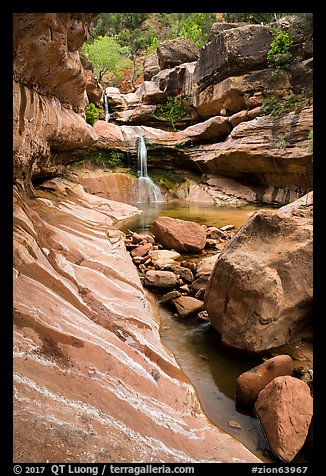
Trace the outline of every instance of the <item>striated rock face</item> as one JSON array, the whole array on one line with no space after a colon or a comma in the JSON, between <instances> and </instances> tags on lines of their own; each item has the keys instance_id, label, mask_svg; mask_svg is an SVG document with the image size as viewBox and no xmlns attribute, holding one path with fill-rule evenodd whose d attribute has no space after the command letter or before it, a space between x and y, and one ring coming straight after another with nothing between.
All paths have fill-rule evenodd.
<instances>
[{"instance_id":1,"label":"striated rock face","mask_svg":"<svg viewBox=\"0 0 326 476\"><path fill-rule=\"evenodd\" d=\"M276 195L279 189L284 191L288 190L288 194L292 200L297 199L296 190L309 191L312 187L312 156L309 150L309 134L313 126L313 108L309 107L304 109L299 113L292 112L277 119L271 116L256 117L253 121L243 122L235 127L225 141L211 145L199 145L192 150L191 157L204 172L218 174L248 182L252 181L262 188L261 192L264 196L264 188L272 186Z\"/></svg>"},{"instance_id":2,"label":"striated rock face","mask_svg":"<svg viewBox=\"0 0 326 476\"><path fill-rule=\"evenodd\" d=\"M54 159L56 152L89 146L97 138L92 128L76 113L83 113L88 102L86 89L87 83L87 76L80 59L79 50L87 37L90 22L95 14L69 13L16 13L13 18L14 34L14 108L13 112L14 126L14 178L21 178L25 181L58 172L61 168Z\"/></svg>"},{"instance_id":3,"label":"striated rock face","mask_svg":"<svg viewBox=\"0 0 326 476\"><path fill-rule=\"evenodd\" d=\"M14 193L14 462L22 462L178 462L223 461L227 462L258 461L243 445L211 424L202 411L193 388L182 373L174 358L161 343L158 330L159 325L148 304L136 270L124 245L123 235L112 227L113 222L139 212L134 207L89 195L78 185L73 185L62 179L55 179L43 184L44 190L38 189L36 198L30 199L15 186Z\"/></svg>"},{"instance_id":4,"label":"striated rock face","mask_svg":"<svg viewBox=\"0 0 326 476\"><path fill-rule=\"evenodd\" d=\"M260 420L271 447L273 454L283 462L291 462L303 445L307 436L313 412L313 402L308 385L301 380L295 378L290 376L281 376L274 379L260 392L255 407L256 412Z\"/></svg>"},{"instance_id":5,"label":"striated rock face","mask_svg":"<svg viewBox=\"0 0 326 476\"><path fill-rule=\"evenodd\" d=\"M14 98L13 109L13 130L14 174L15 178L23 177L25 179L29 177L36 178L53 174L60 171L60 165L49 159L56 153L72 150L93 144L98 137L93 128L87 124L83 118L71 109L63 106L55 96L44 96L18 82L14 82L13 87Z\"/></svg>"},{"instance_id":6,"label":"striated rock face","mask_svg":"<svg viewBox=\"0 0 326 476\"><path fill-rule=\"evenodd\" d=\"M236 348L257 352L284 344L311 317L313 292L312 281L312 253L313 231L311 205L304 210L297 209L304 201L304 197L293 210L287 209L282 214L282 207L279 212L261 210L253 214L240 229L218 257L205 294L205 306L212 324L221 334L223 342Z\"/></svg>"},{"instance_id":7,"label":"striated rock face","mask_svg":"<svg viewBox=\"0 0 326 476\"><path fill-rule=\"evenodd\" d=\"M13 21L14 27L14 79L28 87L44 95L55 95L61 103L70 105L77 112L82 112L87 103L86 90L86 76L79 55L79 49L87 39L90 21L96 14L88 13L14 13Z\"/></svg>"}]
</instances>

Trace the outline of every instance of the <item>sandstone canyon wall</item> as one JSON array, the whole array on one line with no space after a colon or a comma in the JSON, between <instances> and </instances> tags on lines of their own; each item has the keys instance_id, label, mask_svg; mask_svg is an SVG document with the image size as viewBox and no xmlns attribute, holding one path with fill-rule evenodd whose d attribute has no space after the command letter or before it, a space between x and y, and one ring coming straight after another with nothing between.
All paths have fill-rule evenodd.
<instances>
[{"instance_id":1,"label":"sandstone canyon wall","mask_svg":"<svg viewBox=\"0 0 326 476\"><path fill-rule=\"evenodd\" d=\"M196 462L207 461L238 462L259 461L243 445L211 424L203 412L194 389L182 373L173 356L161 343L158 330L159 325L149 306L135 268L113 223L139 212L134 207L88 195L80 186L58 177L44 183L42 189L33 187L32 179L54 175L60 170L58 154L91 145L97 138L96 132L82 119L83 109L86 104L86 76L79 58L79 49L86 38L93 14L71 13L26 13L14 15L14 357L14 462Z\"/></svg>"},{"instance_id":2,"label":"sandstone canyon wall","mask_svg":"<svg viewBox=\"0 0 326 476\"><path fill-rule=\"evenodd\" d=\"M170 49L166 54L165 61L152 61L154 68L145 64L145 80L135 93L121 94L117 88L106 88L111 112L111 120L122 127L131 153L135 154L136 136L143 135L146 139L149 152L149 164L155 167L182 168L197 171L204 183L209 184L208 190L214 202L214 190L222 190L226 179L237 182L237 196L246 200L276 204L287 204L312 190L312 148L310 139L313 127L312 96L313 56L313 44L312 31L306 29L297 19L290 17L272 25L253 25L217 23L212 27L208 43L200 50L198 59L194 58L182 64L175 58L173 63ZM267 54L273 40L272 27L282 28L289 33L293 42L291 47L292 63L288 70L276 71L267 64ZM167 118L157 113L168 96L176 96L189 108L189 115L176 123L178 131L168 130ZM101 125L100 138L106 135L105 129L115 124ZM184 57L184 50L172 52L176 56ZM106 148L100 141L97 146ZM115 145L124 151L123 145ZM163 55L161 48L157 55ZM229 194L235 194L231 187Z\"/></svg>"}]
</instances>

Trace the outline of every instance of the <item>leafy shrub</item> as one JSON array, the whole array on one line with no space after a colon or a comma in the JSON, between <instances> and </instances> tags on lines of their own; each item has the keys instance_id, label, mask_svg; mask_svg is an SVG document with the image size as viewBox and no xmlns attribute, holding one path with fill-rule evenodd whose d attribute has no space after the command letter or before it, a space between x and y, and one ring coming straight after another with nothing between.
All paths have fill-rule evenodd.
<instances>
[{"instance_id":1,"label":"leafy shrub","mask_svg":"<svg viewBox=\"0 0 326 476\"><path fill-rule=\"evenodd\" d=\"M271 115L276 117L282 113L287 113L291 111L299 111L304 105L307 100L303 95L291 95L288 99L284 99L274 96L268 97L263 99L262 110L261 115L267 115L271 114Z\"/></svg>"},{"instance_id":2,"label":"leafy shrub","mask_svg":"<svg viewBox=\"0 0 326 476\"><path fill-rule=\"evenodd\" d=\"M120 167L124 165L124 155L122 152L116 151L106 151L104 152L100 152L88 155L81 159L81 162L90 161L94 162L99 165L106 165L110 167Z\"/></svg>"},{"instance_id":3,"label":"leafy shrub","mask_svg":"<svg viewBox=\"0 0 326 476\"><path fill-rule=\"evenodd\" d=\"M92 126L94 125L94 124L98 119L100 115L104 114L104 112L103 110L98 108L92 103L88 104L85 109L86 117L86 122Z\"/></svg>"},{"instance_id":4,"label":"leafy shrub","mask_svg":"<svg viewBox=\"0 0 326 476\"><path fill-rule=\"evenodd\" d=\"M293 42L288 33L284 32L279 29L273 29L273 35L274 39L271 44L270 49L267 54L267 59L269 66L278 70L283 70L289 68L292 57L290 50Z\"/></svg>"},{"instance_id":5,"label":"leafy shrub","mask_svg":"<svg viewBox=\"0 0 326 476\"><path fill-rule=\"evenodd\" d=\"M180 120L190 115L190 111L183 103L181 99L174 96L169 96L166 100L165 104L158 108L155 112L155 116L163 116L172 126L175 130L175 123Z\"/></svg>"}]
</instances>

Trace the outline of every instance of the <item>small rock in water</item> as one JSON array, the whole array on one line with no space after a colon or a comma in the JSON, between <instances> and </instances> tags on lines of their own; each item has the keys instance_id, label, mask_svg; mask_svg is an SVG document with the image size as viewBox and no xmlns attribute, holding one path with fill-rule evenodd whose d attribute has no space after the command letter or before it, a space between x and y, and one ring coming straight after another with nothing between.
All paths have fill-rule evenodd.
<instances>
[{"instance_id":1,"label":"small rock in water","mask_svg":"<svg viewBox=\"0 0 326 476\"><path fill-rule=\"evenodd\" d=\"M181 286L180 287L179 289L184 292L189 293L190 293L189 285L187 284L185 284Z\"/></svg>"},{"instance_id":2,"label":"small rock in water","mask_svg":"<svg viewBox=\"0 0 326 476\"><path fill-rule=\"evenodd\" d=\"M203 354L199 354L199 358L200 357L203 359L208 361L209 359L210 361L209 357Z\"/></svg>"},{"instance_id":3,"label":"small rock in water","mask_svg":"<svg viewBox=\"0 0 326 476\"><path fill-rule=\"evenodd\" d=\"M208 312L204 310L204 311L199 312L197 315L197 316L199 319L204 321L207 322L209 321Z\"/></svg>"},{"instance_id":4,"label":"small rock in water","mask_svg":"<svg viewBox=\"0 0 326 476\"><path fill-rule=\"evenodd\" d=\"M181 318L187 318L192 316L203 310L203 305L205 304L201 301L189 296L183 296L173 300L173 302L176 307L178 313Z\"/></svg>"},{"instance_id":5,"label":"small rock in water","mask_svg":"<svg viewBox=\"0 0 326 476\"><path fill-rule=\"evenodd\" d=\"M219 229L222 231L228 231L233 229L236 227L233 225L226 225L222 227Z\"/></svg>"},{"instance_id":6,"label":"small rock in water","mask_svg":"<svg viewBox=\"0 0 326 476\"><path fill-rule=\"evenodd\" d=\"M228 424L229 427L233 428L240 429L242 428L239 422L238 422L234 420L229 420L227 424Z\"/></svg>"},{"instance_id":7,"label":"small rock in water","mask_svg":"<svg viewBox=\"0 0 326 476\"><path fill-rule=\"evenodd\" d=\"M161 303L165 303L171 300L181 296L181 294L178 290L174 290L172 291L167 293L162 296L160 300Z\"/></svg>"}]
</instances>

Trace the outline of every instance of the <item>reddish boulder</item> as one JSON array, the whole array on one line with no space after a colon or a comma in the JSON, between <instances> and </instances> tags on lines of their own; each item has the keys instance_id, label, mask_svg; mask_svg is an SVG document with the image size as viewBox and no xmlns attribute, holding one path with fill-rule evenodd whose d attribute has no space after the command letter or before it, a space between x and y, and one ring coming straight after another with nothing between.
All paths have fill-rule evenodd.
<instances>
[{"instance_id":1,"label":"reddish boulder","mask_svg":"<svg viewBox=\"0 0 326 476\"><path fill-rule=\"evenodd\" d=\"M134 257L142 257L146 255L147 253L153 249L153 245L150 243L147 242L139 245L131 251L131 255Z\"/></svg>"},{"instance_id":2,"label":"reddish boulder","mask_svg":"<svg viewBox=\"0 0 326 476\"><path fill-rule=\"evenodd\" d=\"M291 462L303 445L307 436L313 412L313 400L310 394L309 387L302 380L289 376L281 376L276 378L271 382L260 392L255 406L255 410L259 418L270 445L271 450L276 457L284 462Z\"/></svg>"},{"instance_id":3,"label":"reddish boulder","mask_svg":"<svg viewBox=\"0 0 326 476\"><path fill-rule=\"evenodd\" d=\"M169 271L162 271L150 270L146 272L144 284L147 286L159 287L166 288L170 288L176 286L177 282L177 280L176 276L173 272Z\"/></svg>"},{"instance_id":4,"label":"reddish boulder","mask_svg":"<svg viewBox=\"0 0 326 476\"><path fill-rule=\"evenodd\" d=\"M152 230L157 240L166 248L182 252L200 253L204 249L206 242L206 231L202 226L194 222L166 217L159 217L152 223Z\"/></svg>"},{"instance_id":5,"label":"reddish boulder","mask_svg":"<svg viewBox=\"0 0 326 476\"><path fill-rule=\"evenodd\" d=\"M288 355L279 355L267 360L261 364L241 374L236 381L237 389L236 396L237 400L245 404L250 404L255 402L261 390L263 390L267 384L271 382L275 377L287 375L291 375L293 370L293 363L292 358Z\"/></svg>"},{"instance_id":6,"label":"reddish boulder","mask_svg":"<svg viewBox=\"0 0 326 476\"><path fill-rule=\"evenodd\" d=\"M178 313L181 318L186 318L190 317L199 312L203 310L203 301L201 301L197 299L190 296L182 296L172 300L176 308Z\"/></svg>"},{"instance_id":7,"label":"reddish boulder","mask_svg":"<svg viewBox=\"0 0 326 476\"><path fill-rule=\"evenodd\" d=\"M205 295L205 306L212 324L221 334L223 343L236 348L258 352L285 344L292 336L311 319L313 290L312 281L312 258L313 226L311 214L307 206L306 212L300 209L300 215L294 210L282 214L282 208L278 211L262 210L255 212L236 234L221 253L214 267Z\"/></svg>"}]
</instances>

